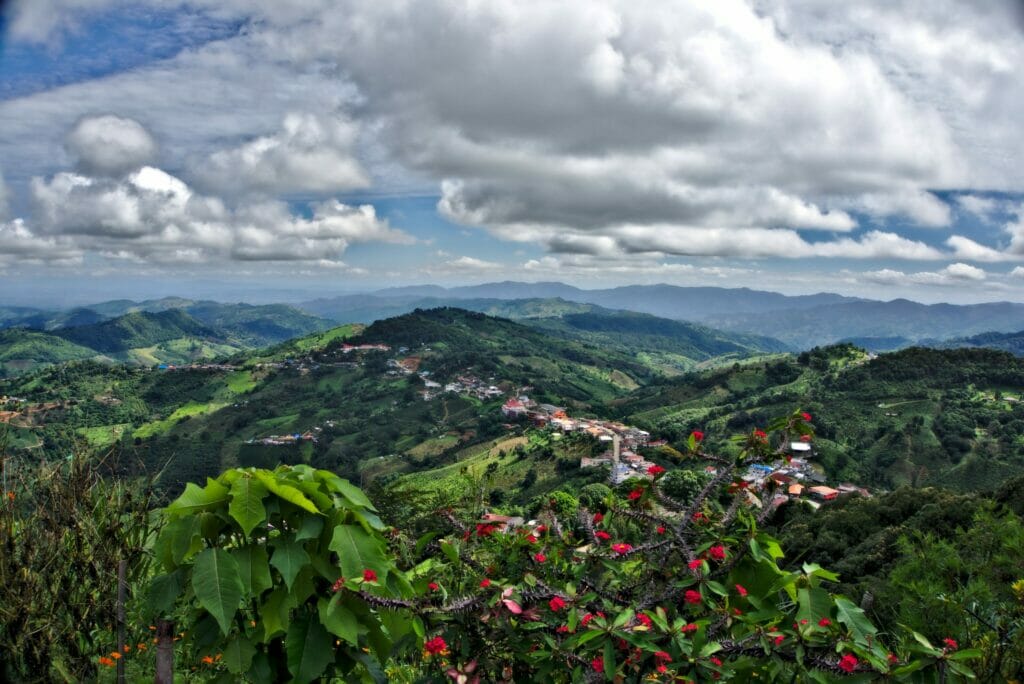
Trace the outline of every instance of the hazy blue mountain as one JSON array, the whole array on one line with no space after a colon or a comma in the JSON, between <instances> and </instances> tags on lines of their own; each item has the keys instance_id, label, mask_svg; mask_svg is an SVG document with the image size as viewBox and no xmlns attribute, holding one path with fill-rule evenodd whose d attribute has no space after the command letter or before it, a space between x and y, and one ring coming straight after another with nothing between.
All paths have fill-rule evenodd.
<instances>
[{"instance_id":1,"label":"hazy blue mountain","mask_svg":"<svg viewBox=\"0 0 1024 684\"><path fill-rule=\"evenodd\" d=\"M774 337L797 347L808 348L853 338L875 337L879 338L902 337L913 343L967 336L987 332L1012 332L1024 329L1024 304L1001 302L970 305L935 304L927 305L902 299L887 302L865 301L838 303L830 305L765 313L738 315L726 313L704 319L708 324L724 330L758 333Z\"/></svg>"},{"instance_id":2,"label":"hazy blue mountain","mask_svg":"<svg viewBox=\"0 0 1024 684\"><path fill-rule=\"evenodd\" d=\"M976 347L996 349L1008 351L1018 356L1024 356L1024 330L1015 332L1004 333L1000 332L987 332L967 337L954 338L929 345L944 348Z\"/></svg>"}]
</instances>

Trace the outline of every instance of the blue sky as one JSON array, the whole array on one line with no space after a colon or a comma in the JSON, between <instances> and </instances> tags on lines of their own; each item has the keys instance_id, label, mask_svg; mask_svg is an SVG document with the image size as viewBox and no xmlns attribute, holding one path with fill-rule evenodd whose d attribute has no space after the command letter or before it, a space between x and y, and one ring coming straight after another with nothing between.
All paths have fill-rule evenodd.
<instances>
[{"instance_id":1,"label":"blue sky","mask_svg":"<svg viewBox=\"0 0 1024 684\"><path fill-rule=\"evenodd\" d=\"M0 50L0 280L12 301L104 298L121 292L257 299L363 290L409 283L459 284L499 280L561 280L585 287L661 282L958 302L1024 299L1024 196L1019 173L1024 137L1017 120L1024 96L1017 66L1024 58L1017 5L1008 1L977 11L953 0L866 2L855 11L820 0L728 0L710 7L671 1L648 7L620 0L532 3L342 0L287 3L198 0L20 0L5 5Z\"/></svg>"}]
</instances>

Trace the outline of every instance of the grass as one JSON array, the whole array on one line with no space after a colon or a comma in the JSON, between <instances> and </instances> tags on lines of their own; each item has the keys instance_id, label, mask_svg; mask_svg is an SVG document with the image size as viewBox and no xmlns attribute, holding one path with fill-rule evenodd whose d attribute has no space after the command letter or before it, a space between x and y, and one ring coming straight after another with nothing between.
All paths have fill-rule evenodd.
<instances>
[{"instance_id":1,"label":"grass","mask_svg":"<svg viewBox=\"0 0 1024 684\"><path fill-rule=\"evenodd\" d=\"M225 407L227 403L213 402L206 403L190 402L176 410L165 419L146 423L137 428L133 434L134 437L145 438L165 433L175 426L178 422L185 418L212 413Z\"/></svg>"},{"instance_id":2,"label":"grass","mask_svg":"<svg viewBox=\"0 0 1024 684\"><path fill-rule=\"evenodd\" d=\"M109 446L120 440L126 430L131 428L131 423L120 423L100 426L78 428L76 432L80 435L94 448L101 448Z\"/></svg>"},{"instance_id":3,"label":"grass","mask_svg":"<svg viewBox=\"0 0 1024 684\"><path fill-rule=\"evenodd\" d=\"M342 326L336 327L319 334L297 339L294 342L294 349L302 352L306 352L324 347L331 342L338 339L348 339L359 333L366 327L360 324L348 324Z\"/></svg>"},{"instance_id":4,"label":"grass","mask_svg":"<svg viewBox=\"0 0 1024 684\"><path fill-rule=\"evenodd\" d=\"M235 394L242 394L255 388L258 383L253 377L252 372L247 370L231 372L226 378L226 385L229 391Z\"/></svg>"}]
</instances>

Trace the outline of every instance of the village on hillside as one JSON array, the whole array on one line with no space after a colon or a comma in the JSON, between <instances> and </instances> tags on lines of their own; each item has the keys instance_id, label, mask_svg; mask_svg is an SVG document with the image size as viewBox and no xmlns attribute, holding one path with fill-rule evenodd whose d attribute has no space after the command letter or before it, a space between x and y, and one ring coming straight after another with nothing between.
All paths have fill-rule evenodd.
<instances>
[{"instance_id":1,"label":"village on hillside","mask_svg":"<svg viewBox=\"0 0 1024 684\"><path fill-rule=\"evenodd\" d=\"M615 421L570 417L564 408L533 402L528 396L522 395L508 399L501 409L503 416L511 420L526 420L536 427L557 430L563 433L583 432L608 445L607 449L596 457L581 457L580 468L608 467L609 481L616 485L633 478L653 479L648 470L656 464L646 459L639 450L667 445L667 440L651 441L649 432ZM770 464L753 464L741 476L744 490L752 505L760 507L768 503L776 507L792 501L804 504L816 510L823 504L844 495L872 496L868 489L844 482L831 488L821 470L813 464L814 450L811 442L800 440L786 444L785 454ZM714 476L718 469L709 465L705 470L709 476ZM771 502L764 501L771 495Z\"/></svg>"}]
</instances>

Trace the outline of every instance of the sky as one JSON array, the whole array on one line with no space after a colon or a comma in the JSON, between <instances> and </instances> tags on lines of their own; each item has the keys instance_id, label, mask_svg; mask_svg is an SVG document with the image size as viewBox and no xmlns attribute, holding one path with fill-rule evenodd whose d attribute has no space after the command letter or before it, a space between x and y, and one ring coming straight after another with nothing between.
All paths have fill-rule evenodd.
<instances>
[{"instance_id":1,"label":"sky","mask_svg":"<svg viewBox=\"0 0 1024 684\"><path fill-rule=\"evenodd\" d=\"M641 283L751 287L793 294L829 291L881 299L904 297L925 302L1024 301L1024 76L1024 1L872 0L844 4L828 0L516 0L15 0L0 5L0 303L79 304L100 299L172 295L268 301L420 283L451 285L508 280L557 280L589 288Z\"/></svg>"}]
</instances>

